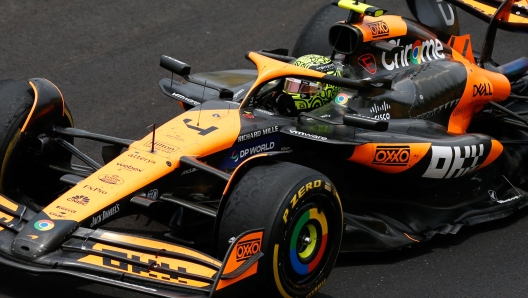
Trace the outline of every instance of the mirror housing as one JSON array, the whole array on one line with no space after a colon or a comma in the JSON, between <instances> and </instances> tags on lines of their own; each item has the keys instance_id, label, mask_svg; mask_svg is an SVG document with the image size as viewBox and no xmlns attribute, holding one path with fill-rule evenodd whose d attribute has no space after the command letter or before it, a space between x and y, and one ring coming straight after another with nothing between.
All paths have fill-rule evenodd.
<instances>
[{"instance_id":1,"label":"mirror housing","mask_svg":"<svg viewBox=\"0 0 528 298\"><path fill-rule=\"evenodd\" d=\"M191 67L187 64L176 59L168 56L162 55L160 61L160 66L166 69L183 77L185 77L189 75L191 70Z\"/></svg>"}]
</instances>

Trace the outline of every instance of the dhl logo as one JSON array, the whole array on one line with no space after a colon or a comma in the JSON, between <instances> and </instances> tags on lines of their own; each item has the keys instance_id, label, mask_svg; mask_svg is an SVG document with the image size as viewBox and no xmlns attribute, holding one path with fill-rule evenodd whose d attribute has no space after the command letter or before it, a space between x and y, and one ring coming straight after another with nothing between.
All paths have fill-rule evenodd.
<instances>
[{"instance_id":1,"label":"dhl logo","mask_svg":"<svg viewBox=\"0 0 528 298\"><path fill-rule=\"evenodd\" d=\"M374 159L372 163L375 164L385 165L392 166L402 166L406 165L409 161L410 155L410 146L377 146L376 149Z\"/></svg>"},{"instance_id":2,"label":"dhl logo","mask_svg":"<svg viewBox=\"0 0 528 298\"><path fill-rule=\"evenodd\" d=\"M80 262L101 266L137 275L162 281L186 285L196 287L205 287L212 283L211 277L218 271L209 268L185 261L160 257L153 255L133 253L129 251L100 244L97 244L93 247L106 255L102 256L94 255L89 255L78 260ZM189 277L179 276L188 274L195 276Z\"/></svg>"},{"instance_id":3,"label":"dhl logo","mask_svg":"<svg viewBox=\"0 0 528 298\"><path fill-rule=\"evenodd\" d=\"M236 250L236 261L242 261L248 259L252 256L257 253L261 250L261 239L250 239L252 240L248 240L237 243Z\"/></svg>"}]
</instances>

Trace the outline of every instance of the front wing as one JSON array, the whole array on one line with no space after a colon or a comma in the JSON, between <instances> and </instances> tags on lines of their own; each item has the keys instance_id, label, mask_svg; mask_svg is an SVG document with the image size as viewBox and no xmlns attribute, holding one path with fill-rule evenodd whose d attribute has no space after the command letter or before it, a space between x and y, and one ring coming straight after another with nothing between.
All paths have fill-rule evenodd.
<instances>
[{"instance_id":1,"label":"front wing","mask_svg":"<svg viewBox=\"0 0 528 298\"><path fill-rule=\"evenodd\" d=\"M63 274L77 277L108 285L162 297L233 297L233 294L242 295L250 291L257 282L256 277L258 261L263 255L260 249L264 230L254 230L243 233L233 242L223 262L201 252L187 247L157 240L98 229L79 228L65 239L60 249L37 258L21 260L11 253L11 246L18 233L35 214L25 206L14 202L4 196L0 196L0 265L13 267L36 274ZM38 231L28 237L39 237Z\"/></svg>"}]
</instances>

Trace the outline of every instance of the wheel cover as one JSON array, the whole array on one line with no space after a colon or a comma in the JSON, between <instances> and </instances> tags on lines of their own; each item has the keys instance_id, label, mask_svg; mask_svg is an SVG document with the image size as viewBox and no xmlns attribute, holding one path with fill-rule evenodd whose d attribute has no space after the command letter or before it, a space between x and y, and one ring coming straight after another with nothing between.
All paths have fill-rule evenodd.
<instances>
[{"instance_id":1,"label":"wheel cover","mask_svg":"<svg viewBox=\"0 0 528 298\"><path fill-rule=\"evenodd\" d=\"M319 264L326 249L328 233L328 228L325 214L321 211L320 213L316 208L311 208L302 214L295 225L294 230L290 239L290 262L293 269L298 275L305 275L311 273Z\"/></svg>"}]
</instances>

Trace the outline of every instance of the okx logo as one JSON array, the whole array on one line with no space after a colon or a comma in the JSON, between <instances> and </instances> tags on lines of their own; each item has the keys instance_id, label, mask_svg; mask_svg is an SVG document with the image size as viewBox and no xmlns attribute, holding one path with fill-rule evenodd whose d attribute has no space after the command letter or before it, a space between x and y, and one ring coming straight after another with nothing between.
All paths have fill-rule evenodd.
<instances>
[{"instance_id":1,"label":"okx logo","mask_svg":"<svg viewBox=\"0 0 528 298\"><path fill-rule=\"evenodd\" d=\"M238 261L242 261L248 259L255 254L259 252L261 248L261 244L260 239L252 239L250 240L242 241L238 243L237 244L235 250L236 248L236 260Z\"/></svg>"},{"instance_id":2,"label":"okx logo","mask_svg":"<svg viewBox=\"0 0 528 298\"><path fill-rule=\"evenodd\" d=\"M390 166L403 166L407 165L410 157L410 146L377 146L373 162L373 164L376 164Z\"/></svg>"},{"instance_id":3,"label":"okx logo","mask_svg":"<svg viewBox=\"0 0 528 298\"><path fill-rule=\"evenodd\" d=\"M388 36L390 32L389 30L389 26L383 21L376 21L378 22L368 23L367 24L367 25L371 31L372 35L374 38Z\"/></svg>"}]
</instances>

